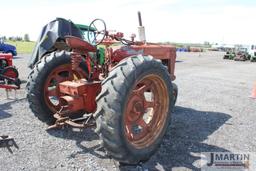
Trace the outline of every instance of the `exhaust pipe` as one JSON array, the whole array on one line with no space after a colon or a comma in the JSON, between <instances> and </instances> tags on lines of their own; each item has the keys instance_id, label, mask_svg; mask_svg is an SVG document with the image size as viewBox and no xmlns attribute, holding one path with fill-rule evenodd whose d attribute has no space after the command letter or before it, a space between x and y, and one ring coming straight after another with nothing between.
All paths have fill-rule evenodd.
<instances>
[{"instance_id":1,"label":"exhaust pipe","mask_svg":"<svg viewBox=\"0 0 256 171\"><path fill-rule=\"evenodd\" d=\"M140 41L146 43L146 41L145 28L142 24L141 14L139 10L138 12L138 16L139 24L138 30L139 38Z\"/></svg>"}]
</instances>

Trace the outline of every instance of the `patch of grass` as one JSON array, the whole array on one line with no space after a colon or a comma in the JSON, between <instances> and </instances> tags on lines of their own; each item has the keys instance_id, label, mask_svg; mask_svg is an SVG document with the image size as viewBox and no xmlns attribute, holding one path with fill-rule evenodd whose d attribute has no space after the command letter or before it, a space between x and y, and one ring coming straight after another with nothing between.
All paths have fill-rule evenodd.
<instances>
[{"instance_id":1,"label":"patch of grass","mask_svg":"<svg viewBox=\"0 0 256 171\"><path fill-rule=\"evenodd\" d=\"M36 42L31 42L33 41L28 42L22 41L7 41L6 43L16 46L17 50L17 53L20 54L28 54L32 53L34 47Z\"/></svg>"}]
</instances>

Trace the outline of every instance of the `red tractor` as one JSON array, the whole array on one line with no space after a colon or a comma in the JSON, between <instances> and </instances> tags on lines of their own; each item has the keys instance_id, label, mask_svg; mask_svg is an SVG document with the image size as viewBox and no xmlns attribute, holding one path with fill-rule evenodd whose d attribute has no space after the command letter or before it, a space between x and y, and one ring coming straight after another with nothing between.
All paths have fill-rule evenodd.
<instances>
[{"instance_id":1,"label":"red tractor","mask_svg":"<svg viewBox=\"0 0 256 171\"><path fill-rule=\"evenodd\" d=\"M17 70L13 65L13 57L11 53L7 54L4 53L0 53L0 88L11 89L19 89L20 87L21 82L18 77L19 75Z\"/></svg>"},{"instance_id":2,"label":"red tractor","mask_svg":"<svg viewBox=\"0 0 256 171\"><path fill-rule=\"evenodd\" d=\"M139 13L139 23L140 21L139 33L140 41L135 41L133 34L130 40L124 39L123 32L112 33L106 29L106 25L104 21L100 19L96 19L91 22L89 26L74 25L71 21L66 27L63 20L57 19L45 27L39 39L37 47L47 47L51 50L47 51L43 48L37 48L40 50L33 50L35 55L32 59L30 67L32 68L27 85L27 95L30 106L33 112L40 120L49 124L53 124L49 128L58 128L67 125L78 128L96 127L95 131L99 136L107 154L113 158L123 163L130 164L136 164L140 162L148 160L152 154L154 154L161 142L169 124L171 113L174 107L178 92L176 84L172 83L175 79L174 71L176 58L176 47L146 42L144 29ZM56 24L56 26L62 26L61 30L65 30L70 34L61 37L63 31L58 31L59 37L55 36L54 42L53 46L47 46L45 41L44 35L49 36L46 38L52 40L48 31L53 28L56 22L61 24ZM83 40L84 37L73 36L84 28L86 28L87 40Z\"/></svg>"}]
</instances>

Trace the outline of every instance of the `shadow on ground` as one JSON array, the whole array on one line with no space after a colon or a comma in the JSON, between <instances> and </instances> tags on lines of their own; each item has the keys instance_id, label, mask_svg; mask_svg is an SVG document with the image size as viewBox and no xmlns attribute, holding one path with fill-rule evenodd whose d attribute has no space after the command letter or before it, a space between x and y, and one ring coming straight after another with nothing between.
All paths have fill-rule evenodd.
<instances>
[{"instance_id":1,"label":"shadow on ground","mask_svg":"<svg viewBox=\"0 0 256 171\"><path fill-rule=\"evenodd\" d=\"M180 63L185 61L177 60L176 59L176 63Z\"/></svg>"},{"instance_id":2,"label":"shadow on ground","mask_svg":"<svg viewBox=\"0 0 256 171\"><path fill-rule=\"evenodd\" d=\"M5 102L7 103L0 104L0 120L3 119L8 118L12 116L9 112L6 112L11 109L12 109L12 105L17 102L25 100L25 98L21 98L23 99L13 100L9 101L11 102Z\"/></svg>"},{"instance_id":3,"label":"shadow on ground","mask_svg":"<svg viewBox=\"0 0 256 171\"><path fill-rule=\"evenodd\" d=\"M13 56L13 59L22 59L24 57L20 56Z\"/></svg>"},{"instance_id":4,"label":"shadow on ground","mask_svg":"<svg viewBox=\"0 0 256 171\"><path fill-rule=\"evenodd\" d=\"M143 164L143 168L150 170L171 170L175 167L181 167L190 169L194 171L201 170L196 167L192 164L201 158L196 156L190 153L211 152L216 151L220 152L224 152L228 150L215 146L203 143L209 136L222 126L225 122L231 118L229 114L204 111L198 111L193 109L181 107L176 107L172 119L171 123L168 129L165 137L161 146L155 155L147 162ZM107 158L103 153L98 153L97 149L100 145L96 145L90 148L86 148L82 143L98 139L98 137L93 130L89 129L84 130L80 132L75 132L70 128L66 128L61 130L51 130L47 132L53 136L65 139L69 139L76 140L76 145L82 150L70 155L70 157L74 157L79 154L89 153L96 156L100 158ZM139 170L134 166L123 166L118 169L123 171L134 170Z\"/></svg>"},{"instance_id":5,"label":"shadow on ground","mask_svg":"<svg viewBox=\"0 0 256 171\"><path fill-rule=\"evenodd\" d=\"M0 120L3 119L4 119L8 118L12 116L10 113L6 112L5 111L1 109L1 105L0 108Z\"/></svg>"},{"instance_id":6,"label":"shadow on ground","mask_svg":"<svg viewBox=\"0 0 256 171\"><path fill-rule=\"evenodd\" d=\"M92 147L88 148L83 144L94 140L99 140L99 138L97 134L95 133L93 127L91 130L90 128L81 130L73 129L69 127L65 127L64 129L56 129L48 130L47 132L51 135L59 138L66 139L75 140L76 142L76 146L80 148L81 150L74 153L70 154L69 158L75 158L76 156L77 155L82 154L89 153L99 158L108 158L105 156L105 152L101 150L100 144L94 144Z\"/></svg>"},{"instance_id":7,"label":"shadow on ground","mask_svg":"<svg viewBox=\"0 0 256 171\"><path fill-rule=\"evenodd\" d=\"M204 111L198 111L193 109L181 107L175 107L175 111L172 117L171 125L169 126L168 131L164 139L161 147L157 153L146 163L145 162L145 167L151 170L171 170L176 167L180 167L190 169L194 171L201 170L194 166L193 165L194 162L201 158L194 155L192 153L211 152L225 152L228 150L213 145L209 145L202 142L207 139L209 135L213 134L217 130L228 120L232 117L229 114L212 112Z\"/></svg>"}]
</instances>

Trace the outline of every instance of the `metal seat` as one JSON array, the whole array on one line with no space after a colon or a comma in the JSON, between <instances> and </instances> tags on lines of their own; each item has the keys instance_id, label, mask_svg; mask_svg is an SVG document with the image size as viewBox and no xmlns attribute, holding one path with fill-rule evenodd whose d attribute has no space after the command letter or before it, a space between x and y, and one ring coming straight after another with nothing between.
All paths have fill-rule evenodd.
<instances>
[{"instance_id":1,"label":"metal seat","mask_svg":"<svg viewBox=\"0 0 256 171\"><path fill-rule=\"evenodd\" d=\"M74 50L72 51L75 51L82 52L82 53L86 51L91 52L96 52L97 50L97 48L89 43L77 37L71 36L65 36L65 39L68 46Z\"/></svg>"}]
</instances>

